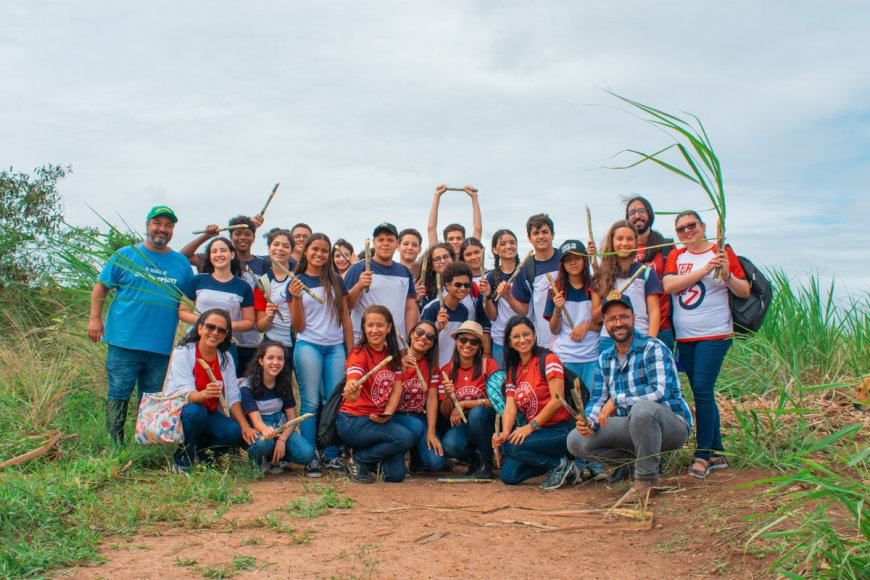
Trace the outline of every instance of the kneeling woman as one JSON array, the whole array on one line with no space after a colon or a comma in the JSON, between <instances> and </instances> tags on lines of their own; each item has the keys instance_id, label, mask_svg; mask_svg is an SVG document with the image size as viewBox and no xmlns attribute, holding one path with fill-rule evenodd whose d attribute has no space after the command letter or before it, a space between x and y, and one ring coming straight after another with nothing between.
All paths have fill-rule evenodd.
<instances>
[{"instance_id":1,"label":"kneeling woman","mask_svg":"<svg viewBox=\"0 0 870 580\"><path fill-rule=\"evenodd\" d=\"M188 472L205 450L211 448L221 452L229 447L253 443L258 433L249 426L242 409L234 362L227 352L231 345L232 329L230 317L224 309L210 309L200 315L194 326L183 339L173 353L167 374L165 394L188 393L187 403L182 409L182 425L185 443L175 452L173 470L177 472ZM203 368L199 360L205 361L217 381L212 381L208 371Z\"/></svg>"},{"instance_id":2,"label":"kneeling woman","mask_svg":"<svg viewBox=\"0 0 870 580\"><path fill-rule=\"evenodd\" d=\"M561 361L552 353L544 353L538 345L533 324L526 316L514 316L506 325L505 361L506 365L504 428L502 435L493 438L493 444L501 445L505 459L500 473L502 481L507 484L518 484L532 477L547 473L546 480L539 486L543 489L556 489L569 482L575 474L574 463L568 459L566 437L573 427L570 416L556 399L555 395L564 396L564 373ZM521 413L528 423L521 427L515 427L516 413ZM541 371L541 356L545 356L543 375Z\"/></svg>"},{"instance_id":3,"label":"kneeling woman","mask_svg":"<svg viewBox=\"0 0 870 580\"><path fill-rule=\"evenodd\" d=\"M466 321L451 335L456 342L452 360L443 367L442 372L447 376L443 380L444 390L446 395L441 403L441 413L450 419L451 428L443 436L443 446L448 457L459 459L470 463L469 477L476 479L491 479L493 475L493 456L492 439L494 432L495 412L486 394L486 380L499 369L492 358L483 358L483 331L481 325L473 321ZM468 423L463 423L450 394L455 394Z\"/></svg>"},{"instance_id":4,"label":"kneeling woman","mask_svg":"<svg viewBox=\"0 0 870 580\"><path fill-rule=\"evenodd\" d=\"M351 480L361 484L374 482L369 470L379 462L382 466L385 480L391 482L401 482L406 474L403 454L414 445L414 437L411 431L391 420L398 406L402 393L401 382L398 376L401 358L392 316L388 308L378 305L371 305L364 311L361 324L362 331L359 343L348 357L344 399L337 416L336 425L339 436L353 450L348 465ZM393 356L392 361L360 384L360 380L388 356Z\"/></svg>"},{"instance_id":5,"label":"kneeling woman","mask_svg":"<svg viewBox=\"0 0 870 580\"><path fill-rule=\"evenodd\" d=\"M292 426L277 434L276 429L286 422L297 418L296 402L293 393L290 368L285 363L285 346L281 343L266 339L257 347L256 364L251 366L248 374L239 384L242 407L254 429L262 436L247 449L248 457L255 465L266 468L269 472L278 473L282 471L279 463L291 462L307 466L315 457L314 447Z\"/></svg>"}]
</instances>

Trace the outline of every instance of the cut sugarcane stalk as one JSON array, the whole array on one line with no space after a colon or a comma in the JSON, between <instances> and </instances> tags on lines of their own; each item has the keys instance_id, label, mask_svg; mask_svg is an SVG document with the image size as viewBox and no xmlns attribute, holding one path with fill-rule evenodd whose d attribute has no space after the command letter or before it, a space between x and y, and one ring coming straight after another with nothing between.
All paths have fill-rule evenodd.
<instances>
[{"instance_id":1,"label":"cut sugarcane stalk","mask_svg":"<svg viewBox=\"0 0 870 580\"><path fill-rule=\"evenodd\" d=\"M365 271L370 273L371 269L371 240L367 238L365 241L365 251L364 255L365 265ZM370 287L368 287L364 290L367 294L370 290Z\"/></svg>"},{"instance_id":2,"label":"cut sugarcane stalk","mask_svg":"<svg viewBox=\"0 0 870 580\"><path fill-rule=\"evenodd\" d=\"M211 368L207 362L204 359L200 358L197 361L207 374L211 382L216 383L220 383L214 374ZM226 400L222 391L219 397L219 401L226 416L229 417L230 415L229 408Z\"/></svg>"},{"instance_id":3,"label":"cut sugarcane stalk","mask_svg":"<svg viewBox=\"0 0 870 580\"><path fill-rule=\"evenodd\" d=\"M447 187L446 190L447 191L466 192L465 188ZM475 188L471 188L472 191L476 192L479 191Z\"/></svg>"},{"instance_id":4,"label":"cut sugarcane stalk","mask_svg":"<svg viewBox=\"0 0 870 580\"><path fill-rule=\"evenodd\" d=\"M495 479L467 478L439 478L437 482L444 483L452 484L469 483L492 483Z\"/></svg>"},{"instance_id":5,"label":"cut sugarcane stalk","mask_svg":"<svg viewBox=\"0 0 870 580\"><path fill-rule=\"evenodd\" d=\"M562 308L561 312L569 326L573 330L575 325L571 317L566 308ZM548 271L545 275L554 293L561 295L561 292L556 288L554 279Z\"/></svg>"},{"instance_id":6,"label":"cut sugarcane stalk","mask_svg":"<svg viewBox=\"0 0 870 580\"><path fill-rule=\"evenodd\" d=\"M247 229L250 227L246 224L237 224L220 228L217 230L218 232L223 231L231 231L241 229ZM207 233L207 230L202 230L198 231L191 232L195 235L199 235Z\"/></svg>"},{"instance_id":7,"label":"cut sugarcane stalk","mask_svg":"<svg viewBox=\"0 0 870 580\"><path fill-rule=\"evenodd\" d=\"M309 288L305 284L301 282L296 275L291 272L278 262L273 262L273 267L276 266L282 271L282 273L291 278L291 280L299 280L300 284L302 284L303 291L305 291L310 297L316 301L321 304L325 304L324 300L318 296Z\"/></svg>"},{"instance_id":8,"label":"cut sugarcane stalk","mask_svg":"<svg viewBox=\"0 0 870 580\"><path fill-rule=\"evenodd\" d=\"M259 215L263 217L270 204L276 193L280 185L280 181L274 185L273 189L268 198Z\"/></svg>"},{"instance_id":9,"label":"cut sugarcane stalk","mask_svg":"<svg viewBox=\"0 0 870 580\"><path fill-rule=\"evenodd\" d=\"M584 414L573 409L562 396L556 393L555 398L560 404L575 420L580 421L584 424L588 426L588 421Z\"/></svg>"},{"instance_id":10,"label":"cut sugarcane stalk","mask_svg":"<svg viewBox=\"0 0 870 580\"><path fill-rule=\"evenodd\" d=\"M624 293L639 276L648 268L648 264L641 264L641 266L627 281L622 287L618 290L620 294Z\"/></svg>"},{"instance_id":11,"label":"cut sugarcane stalk","mask_svg":"<svg viewBox=\"0 0 870 580\"><path fill-rule=\"evenodd\" d=\"M465 424L469 423L465 414L455 393L451 393L450 396L453 403L454 407L458 411L460 418ZM442 376L446 381L450 381L449 377L446 372L442 371Z\"/></svg>"},{"instance_id":12,"label":"cut sugarcane stalk","mask_svg":"<svg viewBox=\"0 0 870 580\"><path fill-rule=\"evenodd\" d=\"M591 219L591 212L588 204L585 208L586 214L586 219L588 235L588 240L594 242L594 238ZM598 260L596 254L592 254L590 257L596 265Z\"/></svg>"},{"instance_id":13,"label":"cut sugarcane stalk","mask_svg":"<svg viewBox=\"0 0 870 580\"><path fill-rule=\"evenodd\" d=\"M426 382L418 365L415 364L414 367L417 377L420 382L424 392L428 391L428 387ZM408 343L403 336L399 334L398 336L407 352L410 352L410 348Z\"/></svg>"},{"instance_id":14,"label":"cut sugarcane stalk","mask_svg":"<svg viewBox=\"0 0 870 580\"><path fill-rule=\"evenodd\" d=\"M516 277L522 269L529 258L534 255L534 250L530 250L524 258L519 264L513 273L507 281L508 285L511 285ZM493 299L494 303L498 301L502 295L496 294Z\"/></svg>"},{"instance_id":15,"label":"cut sugarcane stalk","mask_svg":"<svg viewBox=\"0 0 870 580\"><path fill-rule=\"evenodd\" d=\"M494 456L495 465L499 470L501 467L501 453L499 445L492 445ZM501 434L501 416L497 413L496 413L494 425L494 437L499 437Z\"/></svg>"},{"instance_id":16,"label":"cut sugarcane stalk","mask_svg":"<svg viewBox=\"0 0 870 580\"><path fill-rule=\"evenodd\" d=\"M436 286L439 302L440 309L444 309L444 301L442 287L441 278L440 273L436 273Z\"/></svg>"},{"instance_id":17,"label":"cut sugarcane stalk","mask_svg":"<svg viewBox=\"0 0 870 580\"><path fill-rule=\"evenodd\" d=\"M260 290L263 295L266 302L270 304L274 304L271 298L271 283L266 275L259 277L246 265L246 270L250 276L254 279L256 285ZM276 312L276 316L283 321L284 318L282 313L279 308Z\"/></svg>"}]
</instances>

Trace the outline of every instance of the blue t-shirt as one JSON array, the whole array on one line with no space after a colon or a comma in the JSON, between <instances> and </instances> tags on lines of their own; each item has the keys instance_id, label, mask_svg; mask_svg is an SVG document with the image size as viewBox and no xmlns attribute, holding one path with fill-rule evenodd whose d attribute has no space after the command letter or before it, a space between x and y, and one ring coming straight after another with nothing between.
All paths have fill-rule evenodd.
<instances>
[{"instance_id":1,"label":"blue t-shirt","mask_svg":"<svg viewBox=\"0 0 870 580\"><path fill-rule=\"evenodd\" d=\"M113 346L168 355L172 350L178 323L178 307L181 296L194 274L186 256L171 250L166 253L153 252L142 243L133 246L126 246L118 250L108 261L99 275L98 281L110 290L115 290L115 296L110 305L106 320L104 341Z\"/></svg>"},{"instance_id":2,"label":"blue t-shirt","mask_svg":"<svg viewBox=\"0 0 870 580\"><path fill-rule=\"evenodd\" d=\"M558 250L554 249L553 257L541 262L534 258L526 262L522 270L514 280L512 287L512 294L515 299L529 305L529 318L534 322L538 345L544 347L549 347L554 338L544 317L544 313L549 287L549 283L546 277L548 272L554 280L558 277L560 262L560 254ZM529 272L533 282L532 287L528 284Z\"/></svg>"},{"instance_id":3,"label":"blue t-shirt","mask_svg":"<svg viewBox=\"0 0 870 580\"><path fill-rule=\"evenodd\" d=\"M448 321L446 327L438 333L439 359L439 366L443 366L452 360L453 353L455 349L455 341L451 336L466 320L473 320L482 325L485 333L489 332L490 322L485 314L481 301L477 301L475 311L469 311L467 304L463 301L458 304L456 310L451 310L445 302L444 307L448 314ZM440 304L438 300L432 300L423 310L420 319L433 322L437 327L437 318L440 311Z\"/></svg>"},{"instance_id":4,"label":"blue t-shirt","mask_svg":"<svg viewBox=\"0 0 870 580\"><path fill-rule=\"evenodd\" d=\"M392 314L395 328L398 333L404 334L406 329L405 318L405 310L407 299L416 300L416 292L413 278L406 266L394 261L389 266L385 266L372 259L371 264L373 279L369 292L362 292L356 305L351 312L351 317L354 333L354 342L358 343L360 336L360 330L363 313L368 306L376 304L385 306ZM359 261L349 267L344 276L345 285L348 290L352 289L358 282L361 274L365 271L365 261Z\"/></svg>"},{"instance_id":5,"label":"blue t-shirt","mask_svg":"<svg viewBox=\"0 0 870 580\"><path fill-rule=\"evenodd\" d=\"M242 320L242 308L254 306L253 292L249 284L240 278L234 277L226 282L217 281L211 274L196 274L188 285L185 293L188 298L194 301L196 309L199 313L215 308L219 308L228 312L231 321L237 321Z\"/></svg>"},{"instance_id":6,"label":"blue t-shirt","mask_svg":"<svg viewBox=\"0 0 870 580\"><path fill-rule=\"evenodd\" d=\"M262 415L269 415L289 409L291 409L297 405L292 390L285 399L280 398L274 388L272 389L266 388L264 392L258 398L254 393L250 386L248 379L244 378L239 381L239 387L242 409L246 415L254 412L258 412Z\"/></svg>"}]
</instances>

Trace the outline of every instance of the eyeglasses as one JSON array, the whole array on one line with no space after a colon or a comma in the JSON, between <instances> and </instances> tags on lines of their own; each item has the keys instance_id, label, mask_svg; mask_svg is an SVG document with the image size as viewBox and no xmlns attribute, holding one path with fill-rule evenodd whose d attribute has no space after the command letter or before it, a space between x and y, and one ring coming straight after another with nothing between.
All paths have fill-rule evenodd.
<instances>
[{"instance_id":1,"label":"eyeglasses","mask_svg":"<svg viewBox=\"0 0 870 580\"><path fill-rule=\"evenodd\" d=\"M452 258L448 255L437 256L433 256L432 259L432 263L434 264L438 264L443 262L450 263L452 262Z\"/></svg>"},{"instance_id":2,"label":"eyeglasses","mask_svg":"<svg viewBox=\"0 0 870 580\"><path fill-rule=\"evenodd\" d=\"M420 338L424 338L430 342L434 342L436 335L419 327L414 330L414 336Z\"/></svg>"},{"instance_id":3,"label":"eyeglasses","mask_svg":"<svg viewBox=\"0 0 870 580\"><path fill-rule=\"evenodd\" d=\"M214 324L210 323L203 323L202 325L207 333L213 333L222 336L227 334L228 330L226 327L220 327Z\"/></svg>"},{"instance_id":4,"label":"eyeglasses","mask_svg":"<svg viewBox=\"0 0 870 580\"><path fill-rule=\"evenodd\" d=\"M674 228L678 234L682 234L688 231L694 231L699 225L699 221L692 221L682 226Z\"/></svg>"},{"instance_id":5,"label":"eyeglasses","mask_svg":"<svg viewBox=\"0 0 870 580\"><path fill-rule=\"evenodd\" d=\"M293 239L306 239L311 236L308 234L298 233L300 234L294 234L292 235Z\"/></svg>"},{"instance_id":6,"label":"eyeglasses","mask_svg":"<svg viewBox=\"0 0 870 580\"><path fill-rule=\"evenodd\" d=\"M463 288L470 289L472 286L472 284L467 282L451 282L450 284L455 288Z\"/></svg>"},{"instance_id":7,"label":"eyeglasses","mask_svg":"<svg viewBox=\"0 0 870 580\"><path fill-rule=\"evenodd\" d=\"M466 336L460 336L456 338L461 345L469 344L472 346L478 346L482 343L479 338Z\"/></svg>"},{"instance_id":8,"label":"eyeglasses","mask_svg":"<svg viewBox=\"0 0 870 580\"><path fill-rule=\"evenodd\" d=\"M633 209L628 211L628 217L631 217L635 215L648 215L648 212L646 208L636 208L638 209Z\"/></svg>"},{"instance_id":9,"label":"eyeglasses","mask_svg":"<svg viewBox=\"0 0 870 580\"><path fill-rule=\"evenodd\" d=\"M525 332L523 333L514 335L514 334L510 335L509 339L512 341L517 341L525 339L530 339L534 336L534 332Z\"/></svg>"},{"instance_id":10,"label":"eyeglasses","mask_svg":"<svg viewBox=\"0 0 870 580\"><path fill-rule=\"evenodd\" d=\"M625 322L630 320L633 314L627 313L622 314L613 316L604 319L605 324L612 324L618 322Z\"/></svg>"}]
</instances>

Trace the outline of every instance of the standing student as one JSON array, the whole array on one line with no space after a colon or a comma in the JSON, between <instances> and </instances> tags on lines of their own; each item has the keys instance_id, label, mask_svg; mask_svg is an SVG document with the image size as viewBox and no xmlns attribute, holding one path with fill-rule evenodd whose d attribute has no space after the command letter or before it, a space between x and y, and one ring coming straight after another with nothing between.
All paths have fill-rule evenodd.
<instances>
[{"instance_id":1,"label":"standing student","mask_svg":"<svg viewBox=\"0 0 870 580\"><path fill-rule=\"evenodd\" d=\"M485 248L481 242L474 238L466 238L462 243L459 254L459 261L466 263L472 271L472 288L468 298L466 300L470 305L475 306L475 302L488 300L491 289L484 275L486 270L483 264Z\"/></svg>"},{"instance_id":2,"label":"standing student","mask_svg":"<svg viewBox=\"0 0 870 580\"><path fill-rule=\"evenodd\" d=\"M555 489L576 480L577 472L573 461L568 460L566 439L574 426L568 413L556 399L556 395L564 396L564 373L562 364L554 353L546 354L543 375L540 358L543 354L531 320L523 316L511 318L506 327L507 340L505 351L506 368L505 391L505 406L502 424L502 434L491 441L501 447L505 457L500 474L501 480L508 485L518 484L532 477L546 473L546 479L539 485L543 489ZM528 423L520 427L515 427L515 420L519 412Z\"/></svg>"},{"instance_id":3,"label":"standing student","mask_svg":"<svg viewBox=\"0 0 870 580\"><path fill-rule=\"evenodd\" d=\"M410 451L410 472L431 472L443 470L445 458L441 442L437 434L437 425L439 409L439 398L440 372L438 362L437 336L435 327L430 321L420 321L411 329L407 342L409 346L402 359L402 372L400 376L402 387L402 395L395 415L392 420L412 432L415 442Z\"/></svg>"},{"instance_id":4,"label":"standing student","mask_svg":"<svg viewBox=\"0 0 870 580\"><path fill-rule=\"evenodd\" d=\"M345 275L345 282L348 289L348 304L351 309L351 317L353 325L355 343L361 335L362 314L371 305L382 305L389 309L400 331L406 333L417 321L419 317L413 278L407 268L393 260L398 240L398 231L394 225L386 222L376 226L372 233L374 253L371 263L371 271L366 271L364 260L352 265Z\"/></svg>"},{"instance_id":5,"label":"standing student","mask_svg":"<svg viewBox=\"0 0 870 580\"><path fill-rule=\"evenodd\" d=\"M428 245L431 247L438 243L437 235L439 206L441 197L447 190L447 186L442 184L436 187L433 202L431 207L427 229L428 239ZM471 199L473 216L473 231L471 236L479 240L482 235L482 220L478 197L478 191L467 184L463 189ZM453 223L447 226L443 232L443 241L451 246L455 255L458 255L461 243L466 237L466 230L462 225Z\"/></svg>"},{"instance_id":6,"label":"standing student","mask_svg":"<svg viewBox=\"0 0 870 580\"><path fill-rule=\"evenodd\" d=\"M402 386L399 377L401 366L401 355L391 312L385 306L373 305L366 309L362 317L362 332L360 340L348 357L344 399L339 411L336 422L338 435L351 449L351 456L347 463L350 479L357 483L373 483L371 472L379 462L383 469L385 482L401 482L406 474L404 455L415 443L413 433L399 423L392 421L402 395ZM362 383L358 381L388 356L392 356L393 360Z\"/></svg>"},{"instance_id":7,"label":"standing student","mask_svg":"<svg viewBox=\"0 0 870 580\"><path fill-rule=\"evenodd\" d=\"M675 298L673 316L679 359L686 371L694 397L697 434L697 445L694 462L688 472L695 477L704 478L711 469L727 467L721 437L719 412L714 393L715 384L724 359L732 343L733 325L728 292L739 298L749 297L750 285L736 255L729 246L719 251L716 244L706 240L706 226L696 211L684 211L677 216L675 224L676 233L684 247L671 252L665 267L664 289ZM722 277L715 277L717 267Z\"/></svg>"},{"instance_id":8,"label":"standing student","mask_svg":"<svg viewBox=\"0 0 870 580\"><path fill-rule=\"evenodd\" d=\"M443 276L444 271L448 265L456 261L456 257L450 245L445 243L438 243L427 250L422 259L422 263L426 268L426 275L417 277L416 290L421 310L432 300L437 300L437 275Z\"/></svg>"},{"instance_id":9,"label":"standing student","mask_svg":"<svg viewBox=\"0 0 870 580\"><path fill-rule=\"evenodd\" d=\"M420 264L416 261L422 251L422 236L418 230L411 228L407 228L398 233L398 251L400 258L400 263L409 269L415 279L419 277L420 269Z\"/></svg>"},{"instance_id":10,"label":"standing student","mask_svg":"<svg viewBox=\"0 0 870 580\"><path fill-rule=\"evenodd\" d=\"M579 240L568 240L559 247L561 257L559 275L548 297L544 316L549 322L550 329L556 338L553 344L553 351L567 368L580 377L584 385L590 390L593 386L598 355L599 329L601 318L601 301L599 295L592 289L589 263L586 248ZM568 317L573 323L574 327L568 321Z\"/></svg>"},{"instance_id":11,"label":"standing student","mask_svg":"<svg viewBox=\"0 0 870 580\"><path fill-rule=\"evenodd\" d=\"M504 329L508 320L517 314L511 306L507 296L511 294L511 287L507 282L517 267L517 237L512 231L505 229L500 229L492 236L491 247L494 257L494 269L486 273L486 279L490 288L494 289L496 294L502 296L497 303L489 300L484 303L485 312L491 323L491 329L492 355L499 368L504 368L503 346L504 342Z\"/></svg>"},{"instance_id":12,"label":"standing student","mask_svg":"<svg viewBox=\"0 0 870 580\"><path fill-rule=\"evenodd\" d=\"M357 261L353 247L350 243L343 239L338 239L333 246L332 259L332 264L335 270L343 277L349 267Z\"/></svg>"},{"instance_id":13,"label":"standing student","mask_svg":"<svg viewBox=\"0 0 870 580\"><path fill-rule=\"evenodd\" d=\"M267 339L283 344L286 350L285 357L285 363L292 371L294 343L290 309L288 304L290 278L287 274L295 269L296 263L292 257L293 244L291 231L285 229L275 228L266 234L270 268L265 274L270 283L271 303L258 299L256 304L257 324L258 330L264 333Z\"/></svg>"},{"instance_id":14,"label":"standing student","mask_svg":"<svg viewBox=\"0 0 870 580\"><path fill-rule=\"evenodd\" d=\"M347 353L353 348L353 333L346 301L347 292L343 281L329 266L331 243L326 234L314 233L308 238L295 273L297 278L290 283L288 290L292 325L297 334L294 352L294 364L299 385L301 401L301 412L317 415L321 406L325 404L336 385L343 380ZM337 469L341 467L339 460L340 450L337 445L323 450L328 469ZM316 421L310 420L299 426L303 436L312 446L316 445ZM316 457L305 468L306 475L315 477L321 475L319 462ZM303 290L303 285L322 300L322 305Z\"/></svg>"},{"instance_id":15,"label":"standing student","mask_svg":"<svg viewBox=\"0 0 870 580\"><path fill-rule=\"evenodd\" d=\"M527 221L526 226L528 238L534 249L534 258L526 262L523 271L514 279L511 295L503 295L513 310L520 315L529 317L534 323L537 334L537 338L539 346L548 347L552 342L553 336L544 317L545 306L550 285L546 277L547 272L554 278L558 275L560 262L557 250L553 247L554 227L552 219L546 214L532 215Z\"/></svg>"},{"instance_id":16,"label":"standing student","mask_svg":"<svg viewBox=\"0 0 870 580\"><path fill-rule=\"evenodd\" d=\"M112 441L121 445L124 440L124 429L130 398L134 388L138 387L139 395L159 391L164 382L178 324L178 304L183 292L193 275L187 258L169 247L177 220L173 211L165 206L154 206L146 216L146 238L141 244L120 248L109 258L92 289L87 335L95 344L102 340L108 344L106 363L108 386L106 409L106 429ZM112 289L116 295L109 307L104 327L102 319L103 304Z\"/></svg>"},{"instance_id":17,"label":"standing student","mask_svg":"<svg viewBox=\"0 0 870 580\"><path fill-rule=\"evenodd\" d=\"M313 231L310 226L304 223L297 223L291 229L291 235L293 242L293 250L292 255L294 264L299 262L303 253L305 244Z\"/></svg>"},{"instance_id":18,"label":"standing student","mask_svg":"<svg viewBox=\"0 0 870 580\"><path fill-rule=\"evenodd\" d=\"M247 448L247 454L252 463L270 473L283 473L282 464L293 463L307 466L315 457L315 448L292 426L279 433L275 430L298 416L291 380L290 367L285 364L285 350L283 345L266 339L257 348L256 362L239 382L239 386L242 408L251 425L261 436Z\"/></svg>"},{"instance_id":19,"label":"standing student","mask_svg":"<svg viewBox=\"0 0 870 580\"><path fill-rule=\"evenodd\" d=\"M629 297L635 308L635 332L655 338L658 333L660 318L660 296L663 292L662 285L654 269L646 269L626 290L621 289L643 264L636 261L637 247L637 232L630 222L622 220L614 223L609 230L603 246L599 267L593 278L593 287L599 296L606 296L614 290L620 291ZM603 327L600 334L599 353L613 346L613 342ZM596 250L593 243L588 250L594 254Z\"/></svg>"},{"instance_id":20,"label":"standing student","mask_svg":"<svg viewBox=\"0 0 870 580\"><path fill-rule=\"evenodd\" d=\"M489 321L485 315L481 304L477 303L474 310L470 310L465 301L471 289L471 272L467 265L460 262L448 264L442 276L445 293L442 301L434 300L428 303L421 314L421 319L435 323L439 333L439 365L443 366L452 360L455 346L451 339L452 333L458 329L464 321L475 321L488 331ZM486 340L483 349L484 356L491 357L490 342Z\"/></svg>"},{"instance_id":21,"label":"standing student","mask_svg":"<svg viewBox=\"0 0 870 580\"><path fill-rule=\"evenodd\" d=\"M443 379L444 396L440 408L442 415L449 418L451 427L444 435L443 444L446 456L470 463L468 474L471 479L492 479L494 471L492 441L494 426L495 412L486 394L486 380L499 369L491 358L484 358L484 334L481 325L473 321L465 321L451 336L454 342L454 350L451 360L441 369L447 377ZM450 394L455 395L468 422L463 424Z\"/></svg>"},{"instance_id":22,"label":"standing student","mask_svg":"<svg viewBox=\"0 0 870 580\"><path fill-rule=\"evenodd\" d=\"M231 230L229 236L236 250L242 271L246 271L246 265L257 275L262 275L265 270L265 263L264 259L251 253L251 249L255 241L256 230L263 224L264 218L257 214L251 217L241 215L231 218L228 222L227 226L236 226L243 225L248 227ZM220 226L212 224L208 226L203 233L182 248L179 252L187 257L191 265L202 273L201 267L205 259L205 253L197 253L198 249L208 240L219 235Z\"/></svg>"}]
</instances>

